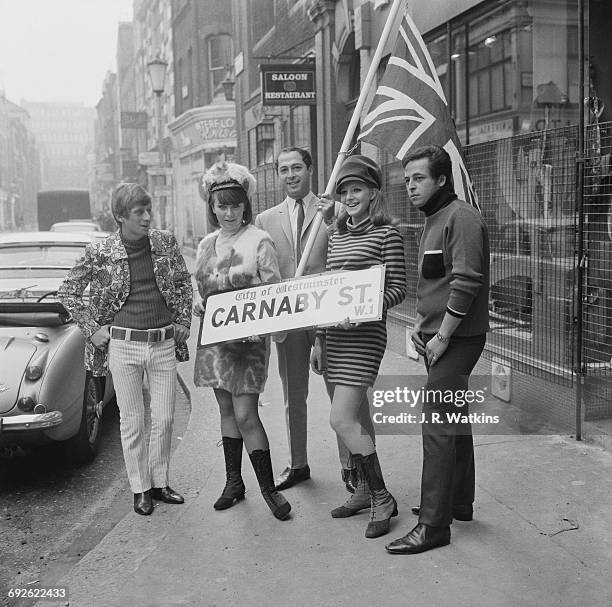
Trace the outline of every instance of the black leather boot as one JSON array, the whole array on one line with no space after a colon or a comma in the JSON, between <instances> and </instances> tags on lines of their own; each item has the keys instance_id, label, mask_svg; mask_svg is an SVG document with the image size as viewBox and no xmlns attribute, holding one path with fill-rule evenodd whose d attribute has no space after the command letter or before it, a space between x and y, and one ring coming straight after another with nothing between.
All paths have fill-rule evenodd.
<instances>
[{"instance_id":1,"label":"black leather boot","mask_svg":"<svg viewBox=\"0 0 612 607\"><path fill-rule=\"evenodd\" d=\"M376 451L370 455L364 456L360 454L353 454L353 460L360 471L360 475L364 477L370 491L371 504L370 517L370 521L365 533L365 537L370 538L375 538L388 533L390 526L390 519L398 514L396 499L386 489Z\"/></svg>"},{"instance_id":2,"label":"black leather boot","mask_svg":"<svg viewBox=\"0 0 612 607\"><path fill-rule=\"evenodd\" d=\"M289 503L284 496L275 489L271 460L270 451L258 449L249 454L263 497L275 517L280 520L284 520L288 517L291 507Z\"/></svg>"},{"instance_id":3,"label":"black leather boot","mask_svg":"<svg viewBox=\"0 0 612 607\"><path fill-rule=\"evenodd\" d=\"M357 484L356 477L356 472L354 468L350 469L344 467L341 474L342 476L342 480L345 484L346 489L350 493L354 493Z\"/></svg>"},{"instance_id":4,"label":"black leather boot","mask_svg":"<svg viewBox=\"0 0 612 607\"><path fill-rule=\"evenodd\" d=\"M229 508L239 501L243 500L245 496L245 486L241 474L241 467L243 444L243 438L223 437L222 440L225 460L226 478L226 483L221 495L216 501L213 506L215 510L223 510Z\"/></svg>"}]
</instances>

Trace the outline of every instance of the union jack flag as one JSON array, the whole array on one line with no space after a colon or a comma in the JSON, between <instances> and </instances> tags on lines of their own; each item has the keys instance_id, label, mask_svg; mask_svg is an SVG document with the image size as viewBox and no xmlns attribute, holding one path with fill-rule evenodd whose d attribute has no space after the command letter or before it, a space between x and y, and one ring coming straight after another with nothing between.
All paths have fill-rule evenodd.
<instances>
[{"instance_id":1,"label":"union jack flag","mask_svg":"<svg viewBox=\"0 0 612 607\"><path fill-rule=\"evenodd\" d=\"M422 38L410 16L404 11L393 55L390 58L380 85L377 89L369 111L363 120L359 139L385 149L401 160L412 148L434 144L443 147L450 155L453 165L453 178L456 195L479 209L477 196L465 165L460 143L435 66Z\"/></svg>"}]
</instances>

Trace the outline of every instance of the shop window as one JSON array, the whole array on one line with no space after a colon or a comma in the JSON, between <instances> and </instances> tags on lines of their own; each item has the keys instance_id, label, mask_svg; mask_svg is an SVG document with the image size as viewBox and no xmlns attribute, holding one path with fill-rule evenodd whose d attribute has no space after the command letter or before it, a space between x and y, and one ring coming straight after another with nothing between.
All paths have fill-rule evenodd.
<instances>
[{"instance_id":1,"label":"shop window","mask_svg":"<svg viewBox=\"0 0 612 607\"><path fill-rule=\"evenodd\" d=\"M510 52L510 31L496 34L491 34L476 44L470 46L473 60L468 62L470 95L469 103L470 117L480 116L511 108L506 91L513 89L513 80L508 78L512 75L510 67L512 58Z\"/></svg>"},{"instance_id":2,"label":"shop window","mask_svg":"<svg viewBox=\"0 0 612 607\"><path fill-rule=\"evenodd\" d=\"M274 142L275 138L274 123L270 122L263 122L249 131L249 156L251 168L274 162Z\"/></svg>"},{"instance_id":3,"label":"shop window","mask_svg":"<svg viewBox=\"0 0 612 607\"><path fill-rule=\"evenodd\" d=\"M465 38L466 40L465 28L461 27L452 33L451 40L451 53L450 57L451 61L449 80L452 81L452 88L453 94L449 101L452 115L457 123L463 122L466 114L466 107L467 99L475 93L472 91L466 95L466 71L468 63L474 51L466 51Z\"/></svg>"},{"instance_id":4,"label":"shop window","mask_svg":"<svg viewBox=\"0 0 612 607\"><path fill-rule=\"evenodd\" d=\"M495 115L513 111L519 116L521 128L541 128L543 109L537 100L538 88L553 83L560 91L562 100L548 109L557 113L551 120L551 124L570 124L577 121L577 110L581 97L578 85L577 10L578 0L556 0L544 3L537 0L507 0L499 3L484 3L453 21L441 24L425 38L446 95L462 141L468 142L467 132L478 135L478 125L484 124L483 120L496 121ZM446 70L445 41L450 34L450 64Z\"/></svg>"},{"instance_id":5,"label":"shop window","mask_svg":"<svg viewBox=\"0 0 612 607\"><path fill-rule=\"evenodd\" d=\"M427 47L435 67L435 68L448 102L450 97L449 84L448 55L448 37L446 33L427 42Z\"/></svg>"}]
</instances>

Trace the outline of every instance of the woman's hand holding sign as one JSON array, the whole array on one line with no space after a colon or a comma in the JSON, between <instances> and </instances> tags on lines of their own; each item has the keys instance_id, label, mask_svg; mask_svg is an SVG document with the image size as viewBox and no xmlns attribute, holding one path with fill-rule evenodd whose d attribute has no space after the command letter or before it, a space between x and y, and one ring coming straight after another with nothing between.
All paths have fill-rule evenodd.
<instances>
[{"instance_id":1,"label":"woman's hand holding sign","mask_svg":"<svg viewBox=\"0 0 612 607\"><path fill-rule=\"evenodd\" d=\"M310 363L313 372L320 375L326 371L326 361L324 337L316 336L314 344L311 352Z\"/></svg>"},{"instance_id":2,"label":"woman's hand holding sign","mask_svg":"<svg viewBox=\"0 0 612 607\"><path fill-rule=\"evenodd\" d=\"M349 317L344 318L341 322L335 325L335 328L343 329L344 330L348 330L354 328L360 324L361 323L355 322L356 323L351 322Z\"/></svg>"},{"instance_id":3,"label":"woman's hand holding sign","mask_svg":"<svg viewBox=\"0 0 612 607\"><path fill-rule=\"evenodd\" d=\"M200 317L204 316L205 310L205 306L202 299L196 299L195 301L194 299L193 309L192 311L194 316L200 316Z\"/></svg>"}]
</instances>

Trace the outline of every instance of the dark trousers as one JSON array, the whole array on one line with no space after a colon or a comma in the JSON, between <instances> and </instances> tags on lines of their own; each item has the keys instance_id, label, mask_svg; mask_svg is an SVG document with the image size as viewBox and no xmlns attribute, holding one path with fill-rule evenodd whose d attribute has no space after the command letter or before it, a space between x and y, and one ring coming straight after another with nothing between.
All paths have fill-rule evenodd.
<instances>
[{"instance_id":1,"label":"dark trousers","mask_svg":"<svg viewBox=\"0 0 612 607\"><path fill-rule=\"evenodd\" d=\"M475 478L473 441L471 423L455 422L449 414L469 415L469 405L458 406L448 397L450 391L467 390L469 377L483 350L486 340L486 334L472 337L451 337L446 352L434 366L427 365L428 377L426 389L431 391L423 404L422 438L423 442L423 463L421 487L421 504L419 522L431 526L446 526L451 524L453 505L470 505L474 502ZM426 334L421 336L425 343L434 336Z\"/></svg>"}]
</instances>

